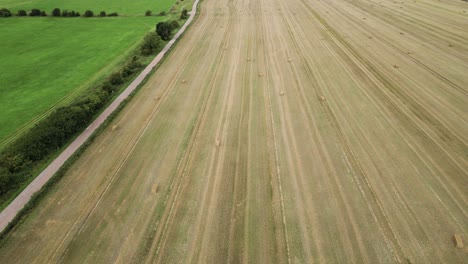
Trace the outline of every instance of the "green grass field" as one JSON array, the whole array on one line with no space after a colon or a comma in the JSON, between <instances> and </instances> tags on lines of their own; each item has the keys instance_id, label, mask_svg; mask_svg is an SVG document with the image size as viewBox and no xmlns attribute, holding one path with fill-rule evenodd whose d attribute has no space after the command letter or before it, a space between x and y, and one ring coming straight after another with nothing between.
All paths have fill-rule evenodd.
<instances>
[{"instance_id":1,"label":"green grass field","mask_svg":"<svg viewBox=\"0 0 468 264\"><path fill-rule=\"evenodd\" d=\"M61 4L57 1L34 1L22 2L7 0L0 0L0 7L7 7L13 12L19 9L29 10L33 8L45 9L49 13L55 7L83 12L86 8L96 12L103 10L125 14L138 14L134 16L125 16L101 18L88 18L14 17L0 19L0 102L0 148L22 131L29 127L55 107L73 100L98 80L103 78L117 67L121 61L133 51L146 33L154 28L156 23L167 18L154 16L148 17L142 16L148 8L156 13L157 10L169 10L175 0L164 0L159 2L143 0L127 3L123 0L117 1L71 1Z\"/></svg>"},{"instance_id":2,"label":"green grass field","mask_svg":"<svg viewBox=\"0 0 468 264\"><path fill-rule=\"evenodd\" d=\"M29 10L33 8L44 10L49 14L55 8L65 9L77 11L83 14L85 10L89 9L97 13L100 11L113 12L117 12L121 15L139 15L143 16L146 10L152 10L155 14L161 11L167 11L175 1L173 0L136 0L132 1L116 0L102 0L98 1L90 0L71 0L67 1L59 0L34 0L28 1L6 0L0 0L0 7L5 7L16 13L16 11L20 9Z\"/></svg>"}]
</instances>

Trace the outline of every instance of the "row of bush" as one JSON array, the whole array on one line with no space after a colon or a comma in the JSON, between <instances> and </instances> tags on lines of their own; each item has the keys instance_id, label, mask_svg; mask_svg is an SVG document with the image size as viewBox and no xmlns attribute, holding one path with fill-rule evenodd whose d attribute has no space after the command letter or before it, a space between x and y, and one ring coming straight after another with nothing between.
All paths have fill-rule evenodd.
<instances>
[{"instance_id":1,"label":"row of bush","mask_svg":"<svg viewBox=\"0 0 468 264\"><path fill-rule=\"evenodd\" d=\"M64 10L62 11L58 8L54 8L51 13L53 17L77 17L81 16L81 14L72 10ZM45 11L37 9L32 9L29 14L29 16L47 16L47 13ZM0 17L9 17L13 16L13 15L10 10L6 9L7 8L3 8L1 9L0 10ZM118 16L118 13L116 12L111 13L107 14L104 10L99 13L99 17L106 17ZM94 12L90 10L86 10L83 16L86 17L92 17L94 16ZM28 15L26 11L24 10L18 10L16 16L26 16Z\"/></svg>"},{"instance_id":2,"label":"row of bush","mask_svg":"<svg viewBox=\"0 0 468 264\"><path fill-rule=\"evenodd\" d=\"M155 32L151 32L146 35L137 54L127 61L121 69L113 73L105 80L100 84L93 88L88 93L73 104L59 108L46 118L41 121L18 140L6 147L0 154L0 202L7 200L9 195L17 190L20 186L33 177L34 170L62 148L89 125L105 105L109 103L117 91L121 89L123 84L127 82L141 70L144 66L141 62L142 57L157 53L163 48L165 43L162 38ZM174 27L178 21L168 23Z\"/></svg>"}]
</instances>

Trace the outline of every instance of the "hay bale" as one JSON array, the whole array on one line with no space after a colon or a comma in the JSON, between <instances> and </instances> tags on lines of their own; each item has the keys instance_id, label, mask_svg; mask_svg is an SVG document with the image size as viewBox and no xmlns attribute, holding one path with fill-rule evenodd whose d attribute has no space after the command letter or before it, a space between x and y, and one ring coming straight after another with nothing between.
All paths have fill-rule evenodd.
<instances>
[{"instance_id":1,"label":"hay bale","mask_svg":"<svg viewBox=\"0 0 468 264\"><path fill-rule=\"evenodd\" d=\"M454 234L453 236L453 240L456 248L462 249L464 246L461 235L459 234Z\"/></svg>"},{"instance_id":2,"label":"hay bale","mask_svg":"<svg viewBox=\"0 0 468 264\"><path fill-rule=\"evenodd\" d=\"M156 183L154 184L153 185L151 191L153 193L157 193L159 189L159 187Z\"/></svg>"},{"instance_id":3,"label":"hay bale","mask_svg":"<svg viewBox=\"0 0 468 264\"><path fill-rule=\"evenodd\" d=\"M400 67L397 65L393 65L394 68L397 69Z\"/></svg>"},{"instance_id":4,"label":"hay bale","mask_svg":"<svg viewBox=\"0 0 468 264\"><path fill-rule=\"evenodd\" d=\"M263 73L259 73L258 75L259 77L263 77Z\"/></svg>"},{"instance_id":5,"label":"hay bale","mask_svg":"<svg viewBox=\"0 0 468 264\"><path fill-rule=\"evenodd\" d=\"M450 47L453 47L453 45L451 44L447 45Z\"/></svg>"},{"instance_id":6,"label":"hay bale","mask_svg":"<svg viewBox=\"0 0 468 264\"><path fill-rule=\"evenodd\" d=\"M187 82L184 78L182 81L183 84L187 83Z\"/></svg>"},{"instance_id":7,"label":"hay bale","mask_svg":"<svg viewBox=\"0 0 468 264\"><path fill-rule=\"evenodd\" d=\"M404 33L402 32L400 32L400 35L404 35Z\"/></svg>"},{"instance_id":8,"label":"hay bale","mask_svg":"<svg viewBox=\"0 0 468 264\"><path fill-rule=\"evenodd\" d=\"M248 56L247 61L251 61L250 56L249 58Z\"/></svg>"},{"instance_id":9,"label":"hay bale","mask_svg":"<svg viewBox=\"0 0 468 264\"><path fill-rule=\"evenodd\" d=\"M288 62L292 62L292 58L291 60L289 57Z\"/></svg>"},{"instance_id":10,"label":"hay bale","mask_svg":"<svg viewBox=\"0 0 468 264\"><path fill-rule=\"evenodd\" d=\"M284 94L284 91L281 91L280 94L280 96L284 96L285 92Z\"/></svg>"},{"instance_id":11,"label":"hay bale","mask_svg":"<svg viewBox=\"0 0 468 264\"><path fill-rule=\"evenodd\" d=\"M218 138L215 143L216 147L219 147L221 143L221 142Z\"/></svg>"},{"instance_id":12,"label":"hay bale","mask_svg":"<svg viewBox=\"0 0 468 264\"><path fill-rule=\"evenodd\" d=\"M112 131L116 131L119 127L118 125L114 125L113 127L112 125Z\"/></svg>"},{"instance_id":13,"label":"hay bale","mask_svg":"<svg viewBox=\"0 0 468 264\"><path fill-rule=\"evenodd\" d=\"M324 96L320 96L320 100L323 101L325 101L325 97Z\"/></svg>"},{"instance_id":14,"label":"hay bale","mask_svg":"<svg viewBox=\"0 0 468 264\"><path fill-rule=\"evenodd\" d=\"M156 101L160 100L160 96L157 96L153 99Z\"/></svg>"}]
</instances>

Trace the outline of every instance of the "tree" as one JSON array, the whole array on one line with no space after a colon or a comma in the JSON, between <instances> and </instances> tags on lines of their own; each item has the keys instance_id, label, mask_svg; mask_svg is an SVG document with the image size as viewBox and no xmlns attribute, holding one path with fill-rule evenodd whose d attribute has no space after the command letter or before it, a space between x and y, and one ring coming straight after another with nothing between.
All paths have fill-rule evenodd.
<instances>
[{"instance_id":1,"label":"tree","mask_svg":"<svg viewBox=\"0 0 468 264\"><path fill-rule=\"evenodd\" d=\"M26 16L27 14L25 10L18 10L17 16Z\"/></svg>"},{"instance_id":2,"label":"tree","mask_svg":"<svg viewBox=\"0 0 468 264\"><path fill-rule=\"evenodd\" d=\"M144 41L141 47L141 54L147 56L151 54L161 48L163 44L160 36L154 32L150 32L152 33L149 33L145 36Z\"/></svg>"},{"instance_id":3,"label":"tree","mask_svg":"<svg viewBox=\"0 0 468 264\"><path fill-rule=\"evenodd\" d=\"M111 75L109 80L112 85L118 85L123 83L124 81L122 77L122 76L121 72L116 72Z\"/></svg>"},{"instance_id":4,"label":"tree","mask_svg":"<svg viewBox=\"0 0 468 264\"><path fill-rule=\"evenodd\" d=\"M61 13L61 10L58 8L54 8L52 11L52 16L55 17L59 17Z\"/></svg>"},{"instance_id":5,"label":"tree","mask_svg":"<svg viewBox=\"0 0 468 264\"><path fill-rule=\"evenodd\" d=\"M105 11L101 11L99 16L102 17L106 17L106 12Z\"/></svg>"},{"instance_id":6,"label":"tree","mask_svg":"<svg viewBox=\"0 0 468 264\"><path fill-rule=\"evenodd\" d=\"M84 14L85 17L93 17L94 15L94 13L90 10L86 10Z\"/></svg>"},{"instance_id":7,"label":"tree","mask_svg":"<svg viewBox=\"0 0 468 264\"><path fill-rule=\"evenodd\" d=\"M187 9L183 9L181 13L180 19L187 19L189 17Z\"/></svg>"},{"instance_id":8,"label":"tree","mask_svg":"<svg viewBox=\"0 0 468 264\"><path fill-rule=\"evenodd\" d=\"M62 11L62 15L63 17L67 17L71 14L70 13L69 11L65 9L65 10Z\"/></svg>"},{"instance_id":9,"label":"tree","mask_svg":"<svg viewBox=\"0 0 468 264\"><path fill-rule=\"evenodd\" d=\"M32 9L29 15L32 16L39 16L41 15L41 11L38 9Z\"/></svg>"},{"instance_id":10,"label":"tree","mask_svg":"<svg viewBox=\"0 0 468 264\"><path fill-rule=\"evenodd\" d=\"M166 14L166 12L165 11L161 11L159 14L159 16L165 16Z\"/></svg>"},{"instance_id":11,"label":"tree","mask_svg":"<svg viewBox=\"0 0 468 264\"><path fill-rule=\"evenodd\" d=\"M114 13L111 13L106 16L111 17L116 16L114 17L118 16L118 13L117 12L112 12Z\"/></svg>"},{"instance_id":12,"label":"tree","mask_svg":"<svg viewBox=\"0 0 468 264\"><path fill-rule=\"evenodd\" d=\"M11 12L7 9L6 8L2 8L1 10L0 8L0 17L10 17L12 16Z\"/></svg>"},{"instance_id":13,"label":"tree","mask_svg":"<svg viewBox=\"0 0 468 264\"><path fill-rule=\"evenodd\" d=\"M148 10L145 12L145 16L151 16L152 12L153 11Z\"/></svg>"},{"instance_id":14,"label":"tree","mask_svg":"<svg viewBox=\"0 0 468 264\"><path fill-rule=\"evenodd\" d=\"M161 38L162 39L166 41L170 39L171 35L171 28L169 24L170 23L164 22L159 22L156 26L156 31L157 33Z\"/></svg>"},{"instance_id":15,"label":"tree","mask_svg":"<svg viewBox=\"0 0 468 264\"><path fill-rule=\"evenodd\" d=\"M41 16L47 16L46 12L45 11L41 11Z\"/></svg>"}]
</instances>

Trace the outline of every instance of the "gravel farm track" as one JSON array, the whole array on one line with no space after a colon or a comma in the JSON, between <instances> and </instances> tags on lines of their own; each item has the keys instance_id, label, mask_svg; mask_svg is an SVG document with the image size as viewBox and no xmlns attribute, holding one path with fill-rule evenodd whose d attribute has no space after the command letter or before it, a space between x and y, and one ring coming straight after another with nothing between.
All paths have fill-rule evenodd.
<instances>
[{"instance_id":1,"label":"gravel farm track","mask_svg":"<svg viewBox=\"0 0 468 264\"><path fill-rule=\"evenodd\" d=\"M456 249L452 240L453 234L459 234L468 241L468 2L445 0L388 1L378 0L203 0L198 18L154 74L113 121L94 141L63 177L21 223L14 227L0 243L0 262L5 263L408 263L468 263L468 248Z\"/></svg>"}]
</instances>

